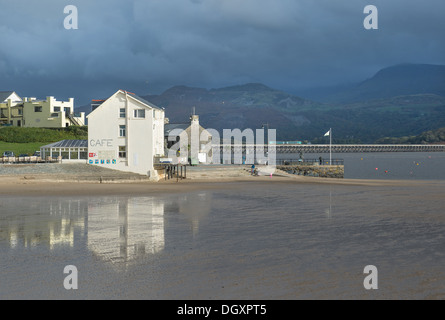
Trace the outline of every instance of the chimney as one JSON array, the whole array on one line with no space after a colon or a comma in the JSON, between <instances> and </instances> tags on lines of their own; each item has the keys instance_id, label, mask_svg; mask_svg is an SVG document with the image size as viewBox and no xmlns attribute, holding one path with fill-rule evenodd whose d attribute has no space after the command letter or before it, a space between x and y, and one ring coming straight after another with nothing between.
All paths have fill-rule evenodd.
<instances>
[{"instance_id":1,"label":"chimney","mask_svg":"<svg viewBox=\"0 0 445 320\"><path fill-rule=\"evenodd\" d=\"M190 117L191 123L192 124L196 121L197 124L199 124L199 116L195 114L195 107L192 107L192 112Z\"/></svg>"},{"instance_id":2,"label":"chimney","mask_svg":"<svg viewBox=\"0 0 445 320\"><path fill-rule=\"evenodd\" d=\"M193 115L195 114L191 115L190 120L191 120L191 124L194 124L195 123L199 125L199 115Z\"/></svg>"}]
</instances>

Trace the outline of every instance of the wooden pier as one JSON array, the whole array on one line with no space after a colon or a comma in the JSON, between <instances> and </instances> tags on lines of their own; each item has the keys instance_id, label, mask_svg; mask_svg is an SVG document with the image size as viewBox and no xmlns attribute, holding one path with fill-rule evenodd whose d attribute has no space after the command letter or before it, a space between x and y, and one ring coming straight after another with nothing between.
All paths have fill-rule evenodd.
<instances>
[{"instance_id":1,"label":"wooden pier","mask_svg":"<svg viewBox=\"0 0 445 320\"><path fill-rule=\"evenodd\" d=\"M166 164L156 164L156 168L163 170L165 180L176 179L176 181L182 180L187 178L187 165L179 164L170 164L164 163Z\"/></svg>"}]
</instances>

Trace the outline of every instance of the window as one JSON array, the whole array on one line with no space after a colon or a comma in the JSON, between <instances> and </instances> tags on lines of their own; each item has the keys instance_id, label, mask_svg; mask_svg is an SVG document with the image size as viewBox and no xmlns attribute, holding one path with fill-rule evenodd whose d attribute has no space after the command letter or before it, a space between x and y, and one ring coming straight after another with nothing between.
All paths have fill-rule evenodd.
<instances>
[{"instance_id":1,"label":"window","mask_svg":"<svg viewBox=\"0 0 445 320\"><path fill-rule=\"evenodd\" d=\"M126 158L126 146L119 146L119 158Z\"/></svg>"},{"instance_id":2,"label":"window","mask_svg":"<svg viewBox=\"0 0 445 320\"><path fill-rule=\"evenodd\" d=\"M145 109L137 109L135 110L134 111L134 118L145 118Z\"/></svg>"},{"instance_id":3,"label":"window","mask_svg":"<svg viewBox=\"0 0 445 320\"><path fill-rule=\"evenodd\" d=\"M18 109L18 115L23 115L23 109L19 108L21 109Z\"/></svg>"},{"instance_id":4,"label":"window","mask_svg":"<svg viewBox=\"0 0 445 320\"><path fill-rule=\"evenodd\" d=\"M54 107L54 112L60 112L61 108L60 110L60 107Z\"/></svg>"},{"instance_id":5,"label":"window","mask_svg":"<svg viewBox=\"0 0 445 320\"><path fill-rule=\"evenodd\" d=\"M42 106L35 106L34 111L37 112L42 112Z\"/></svg>"},{"instance_id":6,"label":"window","mask_svg":"<svg viewBox=\"0 0 445 320\"><path fill-rule=\"evenodd\" d=\"M125 137L126 135L126 126L124 125L120 125L119 128L119 136L121 137Z\"/></svg>"},{"instance_id":7,"label":"window","mask_svg":"<svg viewBox=\"0 0 445 320\"><path fill-rule=\"evenodd\" d=\"M119 115L120 118L125 118L126 116L126 109L124 108L120 108Z\"/></svg>"}]
</instances>

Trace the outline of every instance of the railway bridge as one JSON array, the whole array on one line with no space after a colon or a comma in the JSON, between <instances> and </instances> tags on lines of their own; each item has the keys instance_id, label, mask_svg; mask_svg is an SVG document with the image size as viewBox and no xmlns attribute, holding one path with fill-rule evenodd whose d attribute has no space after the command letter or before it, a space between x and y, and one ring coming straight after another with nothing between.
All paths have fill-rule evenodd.
<instances>
[{"instance_id":1,"label":"railway bridge","mask_svg":"<svg viewBox=\"0 0 445 320\"><path fill-rule=\"evenodd\" d=\"M220 150L222 153L226 152L245 153L247 149L249 152L262 151L266 152L274 150L278 154L283 154L290 153L294 154L303 153L330 153L330 145L328 144L320 145L322 144L310 145L295 144L293 145L289 144L283 145L268 145L224 144L219 146ZM379 152L445 152L445 145L400 145L402 144L394 145L373 144L367 145L363 144L359 145L345 144L336 144L331 146L332 153L356 153Z\"/></svg>"}]
</instances>

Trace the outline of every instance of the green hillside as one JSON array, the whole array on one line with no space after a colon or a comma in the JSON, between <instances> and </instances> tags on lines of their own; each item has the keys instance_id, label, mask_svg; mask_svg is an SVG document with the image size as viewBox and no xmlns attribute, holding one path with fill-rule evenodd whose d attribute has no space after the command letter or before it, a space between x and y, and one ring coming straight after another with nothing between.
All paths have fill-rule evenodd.
<instances>
[{"instance_id":1,"label":"green hillside","mask_svg":"<svg viewBox=\"0 0 445 320\"><path fill-rule=\"evenodd\" d=\"M72 126L72 127L56 129L42 128L9 127L0 127L0 141L12 143L46 142L56 142L61 140L70 139L68 140L77 139L87 139L88 133L87 127L78 127Z\"/></svg>"},{"instance_id":2,"label":"green hillside","mask_svg":"<svg viewBox=\"0 0 445 320\"><path fill-rule=\"evenodd\" d=\"M414 136L392 137L388 137L382 138L377 141L378 143L387 144L445 144L445 127L434 130L430 130Z\"/></svg>"},{"instance_id":3,"label":"green hillside","mask_svg":"<svg viewBox=\"0 0 445 320\"><path fill-rule=\"evenodd\" d=\"M23 154L32 155L35 151L39 150L41 146L51 143L66 139L70 140L83 139L87 139L88 135L87 127L71 127L58 129L36 128L8 127L0 127L0 157L4 151L13 151L16 155Z\"/></svg>"}]
</instances>

